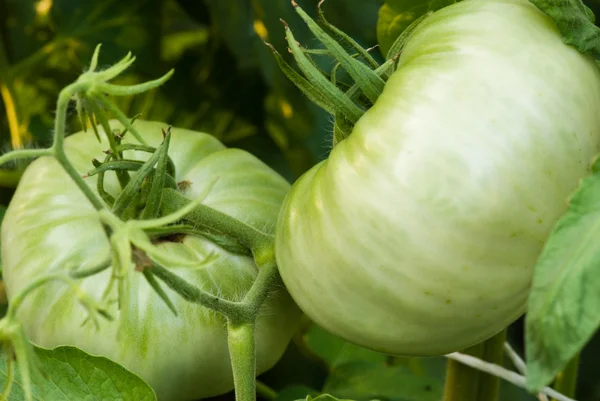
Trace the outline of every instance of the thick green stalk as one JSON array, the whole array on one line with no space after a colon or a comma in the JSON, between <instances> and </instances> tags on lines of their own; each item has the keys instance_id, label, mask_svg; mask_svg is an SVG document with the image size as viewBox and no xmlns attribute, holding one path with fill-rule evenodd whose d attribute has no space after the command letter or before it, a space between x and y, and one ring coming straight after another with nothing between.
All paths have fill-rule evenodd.
<instances>
[{"instance_id":1,"label":"thick green stalk","mask_svg":"<svg viewBox=\"0 0 600 401\"><path fill-rule=\"evenodd\" d=\"M502 366L504 357L504 344L506 340L506 330L504 330L493 337L484 342L483 360ZM500 382L500 378L496 376L481 372L480 373L478 387L478 400L487 401L497 401L499 396Z\"/></svg>"},{"instance_id":2,"label":"thick green stalk","mask_svg":"<svg viewBox=\"0 0 600 401\"><path fill-rule=\"evenodd\" d=\"M578 353L557 376L553 386L555 390L564 395L571 398L575 398L576 389L580 355ZM553 401L557 401L554 398Z\"/></svg>"},{"instance_id":3,"label":"thick green stalk","mask_svg":"<svg viewBox=\"0 0 600 401\"><path fill-rule=\"evenodd\" d=\"M454 360L448 360L447 373L444 391L444 396L443 401L498 401L500 381L498 377L477 370ZM503 365L503 356L504 344L506 337L506 330L503 331L483 342L462 351L462 353L470 355L491 363L499 365Z\"/></svg>"},{"instance_id":4,"label":"thick green stalk","mask_svg":"<svg viewBox=\"0 0 600 401\"><path fill-rule=\"evenodd\" d=\"M227 328L228 332L228 343L234 379L236 401L256 401L256 364L255 341L255 326L254 322L237 324L229 319Z\"/></svg>"},{"instance_id":5,"label":"thick green stalk","mask_svg":"<svg viewBox=\"0 0 600 401\"><path fill-rule=\"evenodd\" d=\"M478 401L478 387L480 372L457 361L453 360L448 360L447 365L446 376L444 390L443 401ZM483 357L484 347L484 343L480 343L469 348L461 352L479 358Z\"/></svg>"},{"instance_id":6,"label":"thick green stalk","mask_svg":"<svg viewBox=\"0 0 600 401\"><path fill-rule=\"evenodd\" d=\"M240 221L224 213L218 211L205 205L199 204L183 219L191 222L196 226L202 227L214 234L219 234L234 240L252 250L273 242L272 236ZM162 215L170 214L180 209L189 204L191 200L187 198L176 190L170 189L164 189L161 207Z\"/></svg>"}]
</instances>

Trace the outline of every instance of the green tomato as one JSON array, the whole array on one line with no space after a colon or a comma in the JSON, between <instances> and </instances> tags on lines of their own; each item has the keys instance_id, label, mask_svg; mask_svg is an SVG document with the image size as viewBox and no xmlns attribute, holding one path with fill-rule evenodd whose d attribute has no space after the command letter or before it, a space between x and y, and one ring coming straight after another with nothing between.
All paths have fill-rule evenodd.
<instances>
[{"instance_id":1,"label":"green tomato","mask_svg":"<svg viewBox=\"0 0 600 401\"><path fill-rule=\"evenodd\" d=\"M121 364L147 381L162 400L187 400L218 395L234 389L227 342L226 323L222 316L197 304L188 303L167 287L162 285L180 315L176 317L148 284L142 274L135 274L131 283L132 293L128 306L129 318L122 336L117 339L117 326L119 311L115 302L109 311L116 321L103 323L99 331L91 324L82 325L87 313L78 304L73 291L61 283L43 286L29 296L17 312L31 341L42 347L73 345L89 353L105 356ZM46 157L37 160L26 169L6 213L2 226L2 258L4 279L9 300L41 274L77 267L83 269L97 265L109 255L109 245L96 211L54 159ZM201 196L209 185L213 185L203 203L259 229L274 232L277 215L290 184L251 154L238 149L229 149L208 134L173 128L169 153L176 167L178 182L188 181L184 194L191 199ZM178 242L164 241L156 245L170 254L190 261L201 260L203 264L195 268L169 265L173 272L191 283L212 293L233 301L241 300L257 275L257 268L251 257L232 254L202 237L188 235ZM280 288L266 303L256 323L257 372L261 373L271 368L280 358L297 327L301 314L280 282ZM65 140L66 153L80 174L92 169L91 159L103 159L103 151L109 147L103 133L102 143L98 143L92 132L79 132ZM138 121L134 124L151 146L157 146L162 140L161 128L167 128L165 123ZM99 299L112 273L108 270L81 282L82 289ZM108 192L119 193L118 183L113 173L106 173ZM149 158L147 153L129 152L127 157L143 160ZM86 178L92 188L96 189L96 176ZM124 142L131 142L134 138L129 134ZM122 126L112 121L113 128ZM110 298L117 298L115 290Z\"/></svg>"},{"instance_id":2,"label":"green tomato","mask_svg":"<svg viewBox=\"0 0 600 401\"><path fill-rule=\"evenodd\" d=\"M600 148L600 75L593 61L565 44L552 21L526 0L468 0L446 7L424 20L407 42L397 67L374 106L358 121L349 137L334 147L328 159L311 169L295 183L283 206L276 231L276 256L283 281L300 308L319 325L351 342L385 353L422 356L437 355L459 350L492 337L524 313L536 260L553 225L565 211L568 197L588 171L591 160Z\"/></svg>"}]
</instances>

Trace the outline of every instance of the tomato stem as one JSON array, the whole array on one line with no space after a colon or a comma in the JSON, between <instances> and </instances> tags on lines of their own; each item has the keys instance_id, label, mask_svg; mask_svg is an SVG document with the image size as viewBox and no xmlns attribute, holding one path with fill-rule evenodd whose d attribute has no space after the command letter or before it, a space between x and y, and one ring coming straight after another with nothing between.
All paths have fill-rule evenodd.
<instances>
[{"instance_id":1,"label":"tomato stem","mask_svg":"<svg viewBox=\"0 0 600 401\"><path fill-rule=\"evenodd\" d=\"M565 368L558 374L554 383L553 388L560 393L568 397L574 398L576 391L579 362L580 359L579 354L576 354L569 362ZM556 401L556 399L551 400Z\"/></svg>"},{"instance_id":2,"label":"tomato stem","mask_svg":"<svg viewBox=\"0 0 600 401\"><path fill-rule=\"evenodd\" d=\"M499 393L499 378L465 365L459 361L453 360L448 360L446 379L445 384L443 401L477 401L481 400L492 401L497 401ZM504 342L506 338L506 330L503 331L483 342L466 349L462 353L476 357L485 361L502 365L503 358Z\"/></svg>"},{"instance_id":3,"label":"tomato stem","mask_svg":"<svg viewBox=\"0 0 600 401\"><path fill-rule=\"evenodd\" d=\"M256 401L256 363L255 340L255 325L254 321L249 323L238 324L228 319L227 332L228 330L228 343L233 374L235 390L235 395L236 401Z\"/></svg>"},{"instance_id":4,"label":"tomato stem","mask_svg":"<svg viewBox=\"0 0 600 401\"><path fill-rule=\"evenodd\" d=\"M259 273L255 281L243 300L242 303L246 305L251 312L253 316L256 316L265 299L268 295L278 277L278 271L273 252L273 257L265 260L266 261L259 261L260 257L255 252L255 260L259 269Z\"/></svg>"},{"instance_id":5,"label":"tomato stem","mask_svg":"<svg viewBox=\"0 0 600 401\"><path fill-rule=\"evenodd\" d=\"M195 226L204 227L210 232L222 235L238 242L252 250L256 249L264 244L268 244L273 242L272 236L228 215L203 204L199 204L189 213L183 218ZM173 189L168 188L163 191L163 196L161 206L161 215L171 214L187 205L192 201L178 191Z\"/></svg>"},{"instance_id":6,"label":"tomato stem","mask_svg":"<svg viewBox=\"0 0 600 401\"><path fill-rule=\"evenodd\" d=\"M218 312L230 319L241 320L247 320L253 316L242 303L230 301L219 297L208 292L189 283L171 271L167 268L152 260L152 265L149 269L152 273L174 291L178 293L181 297L190 302L199 304Z\"/></svg>"},{"instance_id":7,"label":"tomato stem","mask_svg":"<svg viewBox=\"0 0 600 401\"><path fill-rule=\"evenodd\" d=\"M484 342L484 347L482 359L499 365L503 365L504 355L504 344L506 340L506 330L504 330L493 337ZM498 401L500 383L500 379L499 377L482 372L480 372L478 394L477 400Z\"/></svg>"},{"instance_id":8,"label":"tomato stem","mask_svg":"<svg viewBox=\"0 0 600 401\"><path fill-rule=\"evenodd\" d=\"M86 183L81 176L75 169L68 159L64 150L64 144L67 108L73 96L78 92L86 88L87 82L76 82L63 89L60 93L58 98L54 130L54 138L52 148L54 156L59 163L96 209L99 210L106 208L101 199L96 195Z\"/></svg>"},{"instance_id":9,"label":"tomato stem","mask_svg":"<svg viewBox=\"0 0 600 401\"><path fill-rule=\"evenodd\" d=\"M475 369L462 364L458 361L448 360L447 365L443 401L478 401L477 397L480 372ZM461 352L478 358L482 357L484 348L482 342L466 349Z\"/></svg>"}]
</instances>

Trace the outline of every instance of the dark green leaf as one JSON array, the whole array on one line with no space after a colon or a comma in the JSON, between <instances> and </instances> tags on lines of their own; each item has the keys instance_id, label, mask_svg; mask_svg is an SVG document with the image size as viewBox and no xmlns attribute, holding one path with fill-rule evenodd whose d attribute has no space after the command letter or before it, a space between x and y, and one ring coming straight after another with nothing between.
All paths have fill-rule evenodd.
<instances>
[{"instance_id":1,"label":"dark green leaf","mask_svg":"<svg viewBox=\"0 0 600 401\"><path fill-rule=\"evenodd\" d=\"M434 378L417 376L410 368L400 365L390 365L384 362L353 361L342 364L333 369L323 390L337 397L361 400L381 399L399 401L437 401L441 398L443 386L441 382Z\"/></svg>"},{"instance_id":2,"label":"dark green leaf","mask_svg":"<svg viewBox=\"0 0 600 401\"><path fill-rule=\"evenodd\" d=\"M282 390L278 392L277 396L274 401L288 401L303 400L307 398L307 396L316 397L319 395L319 392L309 387L301 385L296 385L294 386L287 387Z\"/></svg>"},{"instance_id":3,"label":"dark green leaf","mask_svg":"<svg viewBox=\"0 0 600 401\"><path fill-rule=\"evenodd\" d=\"M156 396L153 390L141 379L121 366L103 357L92 356L74 347L59 347L51 350L39 348L35 348L36 355L40 358L42 372L45 377L36 381L33 390L35 400L47 401L115 400L130 401L156 401ZM20 383L19 373L17 373L9 400L14 401L24 400L24 393ZM6 378L6 367L4 358L0 358L0 386L4 386Z\"/></svg>"},{"instance_id":4,"label":"dark green leaf","mask_svg":"<svg viewBox=\"0 0 600 401\"><path fill-rule=\"evenodd\" d=\"M597 57L600 57L600 29L594 23L594 16L591 10L580 0L529 0L553 19L561 33L566 44L572 45L583 53L591 53Z\"/></svg>"},{"instance_id":5,"label":"dark green leaf","mask_svg":"<svg viewBox=\"0 0 600 401\"><path fill-rule=\"evenodd\" d=\"M427 401L440 399L446 362L444 358L415 358L393 357L366 349L346 342L340 338L331 334L314 324L304 337L306 345L310 350L327 362L330 368L330 374L322 391L332 394L337 397L361 400L378 399Z\"/></svg>"},{"instance_id":6,"label":"dark green leaf","mask_svg":"<svg viewBox=\"0 0 600 401\"><path fill-rule=\"evenodd\" d=\"M526 349L529 389L536 390L551 382L553 378L566 364L590 339L600 324L600 249L598 245L600 238L600 174L597 173L583 180L579 188L570 201L568 210L555 226L547 241L536 267L526 317Z\"/></svg>"}]
</instances>

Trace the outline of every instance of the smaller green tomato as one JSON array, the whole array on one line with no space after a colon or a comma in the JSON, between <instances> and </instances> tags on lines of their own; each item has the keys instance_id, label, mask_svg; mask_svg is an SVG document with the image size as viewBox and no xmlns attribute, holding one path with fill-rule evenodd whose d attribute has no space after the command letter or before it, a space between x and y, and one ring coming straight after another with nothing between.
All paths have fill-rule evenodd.
<instances>
[{"instance_id":1,"label":"smaller green tomato","mask_svg":"<svg viewBox=\"0 0 600 401\"><path fill-rule=\"evenodd\" d=\"M226 322L222 316L202 306L185 301L177 293L162 285L179 313L175 316L140 274L135 274L131 283L132 294L127 305L129 317L121 336L116 338L120 313L115 302L108 311L117 319L113 322L104 322L98 331L93 324L82 325L87 316L72 291L62 283L46 285L30 295L18 310L18 317L31 341L42 347L75 346L89 353L107 357L121 364L148 382L155 390L160 400L171 401L198 399L217 395L233 390L232 371L228 352ZM46 273L61 271L75 267L83 269L97 265L109 255L109 244L96 211L54 159L45 157L34 161L26 170L5 215L1 231L3 272L8 298L12 298L36 278ZM274 232L277 214L290 185L284 179L252 155L239 149L229 149L208 134L173 127L169 153L175 164L178 182L187 181L183 194L191 199L204 195L207 187L212 185L203 203L263 231ZM257 276L258 270L251 257L232 254L203 237L187 235L176 241L162 240L155 244L168 254L191 261L199 261L194 268L166 262L169 269L192 284L221 297L234 301L241 300ZM266 302L257 320L256 335L257 372L261 373L271 368L280 358L297 327L300 313L282 284ZM98 143L92 132L79 132L65 139L66 154L81 175L93 168L91 159L103 159L103 151L109 148L105 135L101 129L102 142ZM134 125L151 146L158 146L162 139L161 128L167 128L167 124L137 120ZM110 275L108 270L81 281L81 289L99 299L107 285ZM106 176L108 190L116 195L120 189L113 173ZM127 154L128 158L146 160L149 154L135 151ZM96 188L96 176L86 178L91 188ZM124 142L133 142L133 136L126 134ZM112 128L123 128L116 122L111 122ZM109 298L116 299L115 287Z\"/></svg>"},{"instance_id":2,"label":"smaller green tomato","mask_svg":"<svg viewBox=\"0 0 600 401\"><path fill-rule=\"evenodd\" d=\"M276 256L283 281L300 308L319 325L349 341L385 353L422 356L438 355L463 349L495 335L524 313L536 261L554 224L566 210L566 200L584 176L600 144L600 74L593 60L564 44L554 22L527 0L464 0L440 10L424 20L411 35L380 97L356 124L350 136L335 146L328 159L311 169L295 183L282 208L276 234Z\"/></svg>"}]
</instances>

